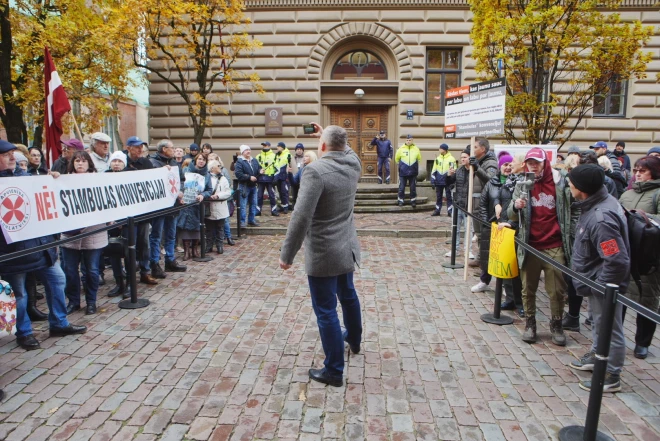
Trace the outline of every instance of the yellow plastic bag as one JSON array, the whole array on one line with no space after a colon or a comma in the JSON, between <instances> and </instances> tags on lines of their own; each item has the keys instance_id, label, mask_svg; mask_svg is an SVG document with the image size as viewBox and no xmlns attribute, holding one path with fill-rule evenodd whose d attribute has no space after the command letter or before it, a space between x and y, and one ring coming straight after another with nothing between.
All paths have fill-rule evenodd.
<instances>
[{"instance_id":1,"label":"yellow plastic bag","mask_svg":"<svg viewBox=\"0 0 660 441\"><path fill-rule=\"evenodd\" d=\"M503 228L499 231L496 223L492 223L491 228L490 249L488 267L488 273L495 277L503 279L509 279L517 277L519 273L514 240L515 234L515 230L508 228Z\"/></svg>"}]
</instances>

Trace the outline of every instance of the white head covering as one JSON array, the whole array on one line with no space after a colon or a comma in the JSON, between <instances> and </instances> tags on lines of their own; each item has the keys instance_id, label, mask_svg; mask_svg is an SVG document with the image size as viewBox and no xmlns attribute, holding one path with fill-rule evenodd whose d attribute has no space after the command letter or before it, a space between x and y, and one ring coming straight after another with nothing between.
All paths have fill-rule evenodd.
<instances>
[{"instance_id":1,"label":"white head covering","mask_svg":"<svg viewBox=\"0 0 660 441\"><path fill-rule=\"evenodd\" d=\"M27 162L28 160L22 153L17 150L14 151L14 156L16 163L24 161Z\"/></svg>"},{"instance_id":2,"label":"white head covering","mask_svg":"<svg viewBox=\"0 0 660 441\"><path fill-rule=\"evenodd\" d=\"M240 149L240 153L242 154L245 150L251 150L251 147L247 145L241 145L239 149Z\"/></svg>"},{"instance_id":3,"label":"white head covering","mask_svg":"<svg viewBox=\"0 0 660 441\"><path fill-rule=\"evenodd\" d=\"M112 141L111 137L104 133L100 132L96 132L91 135L91 139L96 140L103 142L110 142Z\"/></svg>"},{"instance_id":4,"label":"white head covering","mask_svg":"<svg viewBox=\"0 0 660 441\"><path fill-rule=\"evenodd\" d=\"M126 167L127 163L127 158L125 154L123 152L119 151L114 151L108 160L111 162L114 160L119 160L123 162Z\"/></svg>"}]
</instances>

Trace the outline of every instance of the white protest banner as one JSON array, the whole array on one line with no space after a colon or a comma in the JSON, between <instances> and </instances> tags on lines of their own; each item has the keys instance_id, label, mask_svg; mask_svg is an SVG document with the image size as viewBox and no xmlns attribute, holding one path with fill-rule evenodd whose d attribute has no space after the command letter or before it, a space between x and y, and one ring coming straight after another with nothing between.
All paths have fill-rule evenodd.
<instances>
[{"instance_id":1,"label":"white protest banner","mask_svg":"<svg viewBox=\"0 0 660 441\"><path fill-rule=\"evenodd\" d=\"M543 149L546 153L551 165L555 165L557 157L558 147L557 145L495 145L494 149L496 157L499 157L499 153L503 151L510 153L514 158L518 153L526 154L531 148L538 147Z\"/></svg>"},{"instance_id":2,"label":"white protest banner","mask_svg":"<svg viewBox=\"0 0 660 441\"><path fill-rule=\"evenodd\" d=\"M452 89L446 90L445 123L445 138L465 138L481 136L487 137L504 133L505 104L506 100L506 81L503 77L498 79Z\"/></svg>"},{"instance_id":3,"label":"white protest banner","mask_svg":"<svg viewBox=\"0 0 660 441\"><path fill-rule=\"evenodd\" d=\"M28 177L0 178L0 226L7 242L9 243L77 229L138 215L173 206L179 194L180 184L178 168L163 168L133 172L111 173L96 173L63 175L56 179L49 175Z\"/></svg>"}]
</instances>

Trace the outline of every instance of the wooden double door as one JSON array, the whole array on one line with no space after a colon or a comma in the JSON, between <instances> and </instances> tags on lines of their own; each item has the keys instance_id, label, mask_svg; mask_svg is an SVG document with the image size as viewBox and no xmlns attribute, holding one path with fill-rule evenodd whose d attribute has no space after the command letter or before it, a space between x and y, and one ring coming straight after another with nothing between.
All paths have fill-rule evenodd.
<instances>
[{"instance_id":1,"label":"wooden double door","mask_svg":"<svg viewBox=\"0 0 660 441\"><path fill-rule=\"evenodd\" d=\"M372 140L377 136L381 130L387 131L388 106L367 106L363 107L347 106L334 106L330 108L331 124L341 126L348 132L348 142L350 147L360 156L362 163L362 173L361 182L377 182L377 147L371 145ZM390 163L392 178L394 178L394 164ZM392 147L396 150L396 145Z\"/></svg>"}]
</instances>

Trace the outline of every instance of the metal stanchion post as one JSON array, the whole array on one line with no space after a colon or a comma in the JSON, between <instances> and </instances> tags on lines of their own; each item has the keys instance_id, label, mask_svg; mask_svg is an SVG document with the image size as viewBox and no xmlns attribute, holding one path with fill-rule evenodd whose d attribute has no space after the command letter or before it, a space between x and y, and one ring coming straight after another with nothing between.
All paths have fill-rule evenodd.
<instances>
[{"instance_id":1,"label":"metal stanchion post","mask_svg":"<svg viewBox=\"0 0 660 441\"><path fill-rule=\"evenodd\" d=\"M451 251L450 263L443 263L442 266L446 268L450 268L454 269L463 268L464 264L456 263L456 247L458 235L458 213L459 209L455 206L452 211L452 228Z\"/></svg>"},{"instance_id":2,"label":"metal stanchion post","mask_svg":"<svg viewBox=\"0 0 660 441\"><path fill-rule=\"evenodd\" d=\"M602 397L609 353L618 292L618 286L613 284L606 284L605 296L595 357L594 369L593 371L587 413L584 426L566 426L559 431L559 441L612 441L612 438L598 431L599 416L602 402Z\"/></svg>"},{"instance_id":3,"label":"metal stanchion post","mask_svg":"<svg viewBox=\"0 0 660 441\"><path fill-rule=\"evenodd\" d=\"M196 257L191 260L198 262L208 262L213 260L213 258L209 256L206 256L206 240L205 221L204 223L205 215L205 209L204 202L200 202L199 205L200 227L200 257Z\"/></svg>"},{"instance_id":4,"label":"metal stanchion post","mask_svg":"<svg viewBox=\"0 0 660 441\"><path fill-rule=\"evenodd\" d=\"M496 278L495 294L494 305L494 310L492 314L491 313L480 315L483 322L499 325L508 325L513 323L513 318L509 316L501 316L501 306L503 283L503 279L499 278Z\"/></svg>"},{"instance_id":5,"label":"metal stanchion post","mask_svg":"<svg viewBox=\"0 0 660 441\"><path fill-rule=\"evenodd\" d=\"M130 283L131 294L131 298L122 301L118 303L118 307L122 309L134 309L143 308L149 305L149 300L143 298L139 299L137 298L136 251L136 227L133 217L127 217L128 241L128 256L127 271L128 283Z\"/></svg>"}]
</instances>

